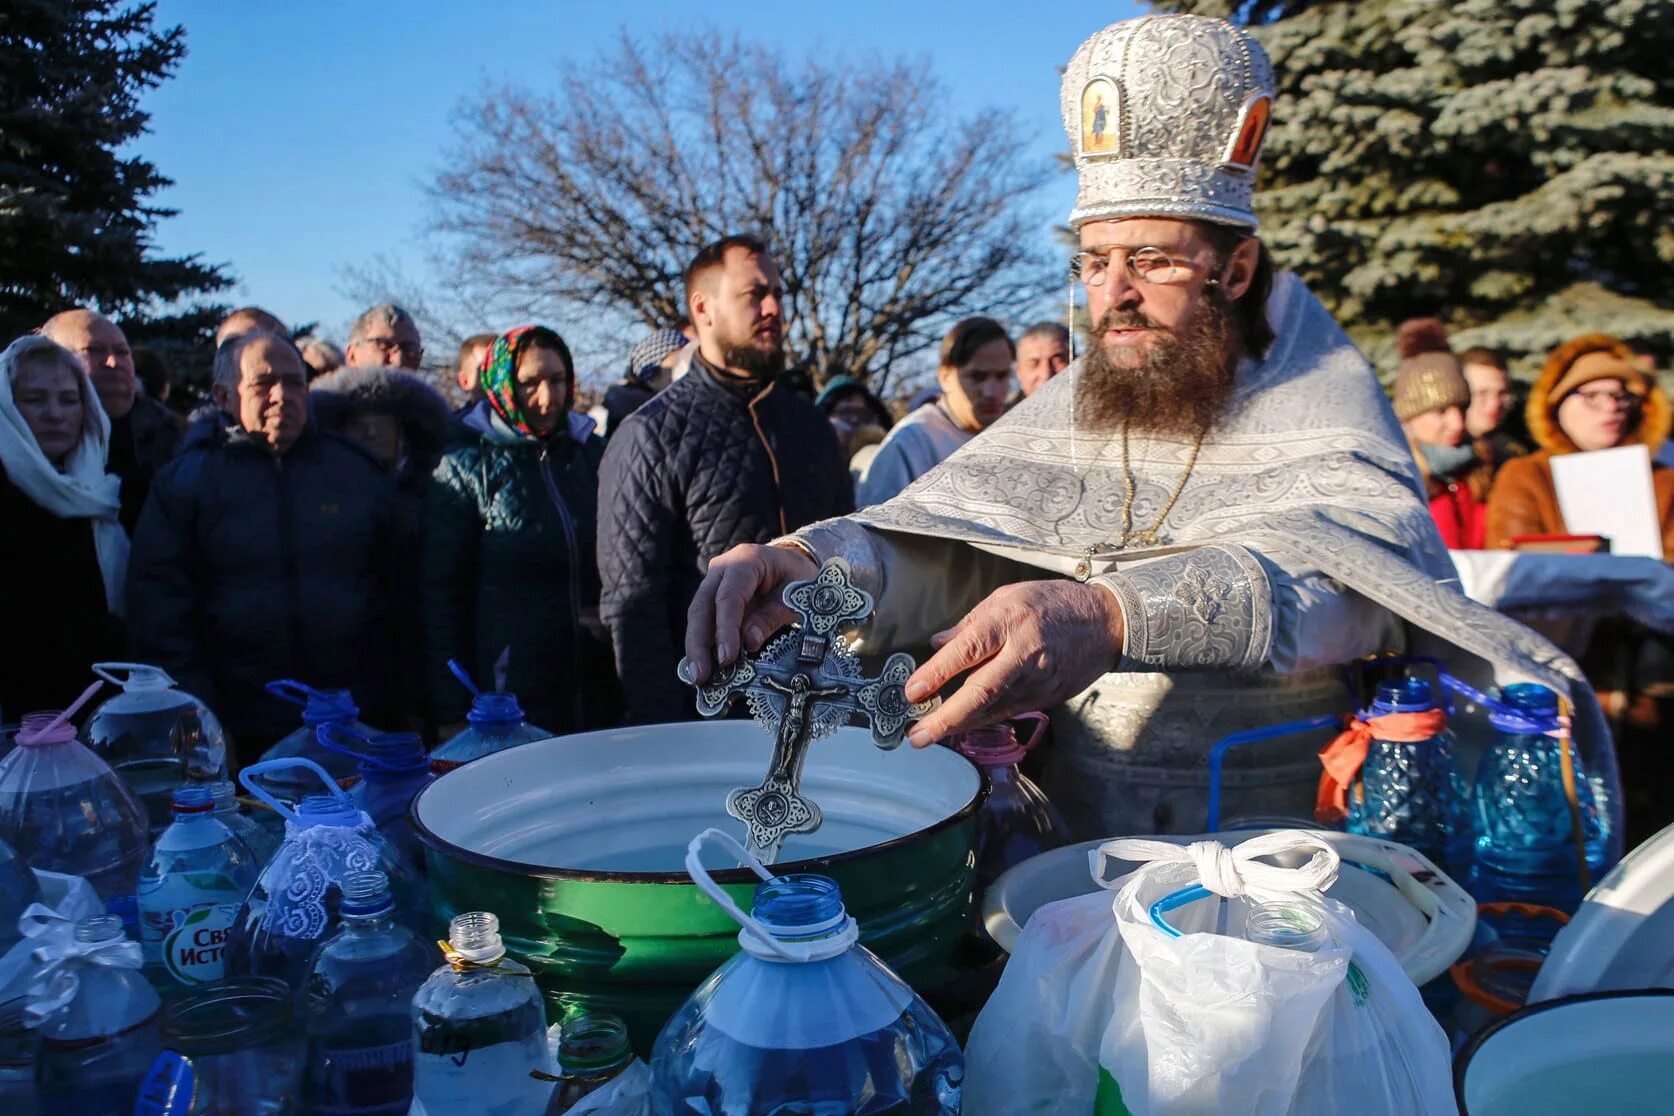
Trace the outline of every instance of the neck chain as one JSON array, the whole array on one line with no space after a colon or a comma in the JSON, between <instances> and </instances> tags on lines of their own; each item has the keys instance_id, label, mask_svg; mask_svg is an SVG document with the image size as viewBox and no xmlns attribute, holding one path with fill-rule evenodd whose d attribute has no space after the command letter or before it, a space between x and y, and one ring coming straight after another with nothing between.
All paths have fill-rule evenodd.
<instances>
[{"instance_id":1,"label":"neck chain","mask_svg":"<svg viewBox=\"0 0 1674 1116\"><path fill-rule=\"evenodd\" d=\"M1194 469L1206 432L1200 432L1193 445L1183 472L1178 483L1150 527L1134 535L1132 515L1136 492L1136 482L1129 460L1129 432L1124 424L1122 443L1122 462L1125 479L1125 498L1121 513L1122 531L1118 547L1125 550L1131 545L1142 547L1156 546L1159 541L1158 533L1181 495Z\"/></svg>"}]
</instances>

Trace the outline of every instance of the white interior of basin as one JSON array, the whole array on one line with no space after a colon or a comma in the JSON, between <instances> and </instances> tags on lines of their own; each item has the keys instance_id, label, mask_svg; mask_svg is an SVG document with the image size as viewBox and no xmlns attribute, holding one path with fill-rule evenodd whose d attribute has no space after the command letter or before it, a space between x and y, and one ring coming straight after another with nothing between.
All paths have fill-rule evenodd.
<instances>
[{"instance_id":1,"label":"white interior of basin","mask_svg":"<svg viewBox=\"0 0 1674 1116\"><path fill-rule=\"evenodd\" d=\"M761 784L771 757L773 741L750 721L722 721L611 730L539 741L483 758L444 776L421 793L415 806L420 822L444 842L475 853L541 867L591 871L666 873L682 871L686 845L700 830L713 826L742 837L742 825L727 816L724 803L731 789ZM866 849L925 829L963 810L979 792L980 776L966 760L945 748L879 750L864 729L846 728L811 745L802 781L802 792L818 804L825 820L815 833L788 838L779 862Z\"/></svg>"}]
</instances>

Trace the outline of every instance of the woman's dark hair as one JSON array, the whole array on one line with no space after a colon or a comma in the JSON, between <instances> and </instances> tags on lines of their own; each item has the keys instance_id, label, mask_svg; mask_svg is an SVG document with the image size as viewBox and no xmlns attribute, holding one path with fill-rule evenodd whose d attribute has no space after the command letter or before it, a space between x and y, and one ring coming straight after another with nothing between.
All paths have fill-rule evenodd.
<instances>
[{"instance_id":1,"label":"woman's dark hair","mask_svg":"<svg viewBox=\"0 0 1674 1116\"><path fill-rule=\"evenodd\" d=\"M1275 337L1266 315L1267 305L1273 286L1275 269L1266 244L1257 240L1259 253L1251 284L1242 297L1232 303L1234 321L1238 327L1244 352L1257 361L1264 358ZM1204 233L1223 265L1240 245L1253 235L1219 223L1195 222Z\"/></svg>"},{"instance_id":2,"label":"woman's dark hair","mask_svg":"<svg viewBox=\"0 0 1674 1116\"><path fill-rule=\"evenodd\" d=\"M944 336L940 352L940 363L941 367L962 368L969 363L979 349L996 340L1004 341L1014 359L1016 355L1015 344L1003 326L991 317L977 316L961 320Z\"/></svg>"},{"instance_id":3,"label":"woman's dark hair","mask_svg":"<svg viewBox=\"0 0 1674 1116\"><path fill-rule=\"evenodd\" d=\"M566 343L556 331L544 326L535 326L519 336L515 342L511 360L512 378L515 382L517 369L525 353L533 349L541 349L555 353L562 359L568 376L569 385L566 408L573 406L577 389L576 375L571 353Z\"/></svg>"},{"instance_id":4,"label":"woman's dark hair","mask_svg":"<svg viewBox=\"0 0 1674 1116\"><path fill-rule=\"evenodd\" d=\"M142 385L146 395L155 400L161 401L170 382L170 371L164 358L155 350L141 346L137 346L132 349L132 358L137 378Z\"/></svg>"}]
</instances>

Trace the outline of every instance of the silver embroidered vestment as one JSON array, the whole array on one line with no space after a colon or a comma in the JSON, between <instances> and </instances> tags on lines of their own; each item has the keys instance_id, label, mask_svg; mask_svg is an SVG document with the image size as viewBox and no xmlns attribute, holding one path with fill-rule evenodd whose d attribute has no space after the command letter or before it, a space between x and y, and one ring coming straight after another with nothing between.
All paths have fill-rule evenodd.
<instances>
[{"instance_id":1,"label":"silver embroidered vestment","mask_svg":"<svg viewBox=\"0 0 1674 1116\"><path fill-rule=\"evenodd\" d=\"M1190 832L1202 826L1203 757L1210 743L1229 732L1347 707L1331 667L1361 655L1389 649L1439 653L1460 672L1485 682L1536 681L1571 694L1578 704L1578 737L1596 772L1615 787L1614 757L1597 708L1575 665L1539 636L1463 596L1430 516L1405 439L1369 366L1323 307L1294 276L1281 275L1268 304L1277 340L1263 361L1243 361L1230 411L1204 442L1195 467L1151 549L1117 550L1126 486L1118 437L1075 432L1071 415L1080 366L1073 366L892 501L800 531L795 537L822 559L842 556L877 603L871 646L915 648L1003 584L1051 575L1089 575L1119 596L1126 616L1126 645L1116 669L1055 714L1060 739L1049 786L1085 837L1152 831ZM1298 813L1307 808L1318 772L1313 740L1268 752L1228 775L1256 785L1249 809ZM1134 524L1150 524L1165 505L1189 458L1190 443L1133 436Z\"/></svg>"}]
</instances>

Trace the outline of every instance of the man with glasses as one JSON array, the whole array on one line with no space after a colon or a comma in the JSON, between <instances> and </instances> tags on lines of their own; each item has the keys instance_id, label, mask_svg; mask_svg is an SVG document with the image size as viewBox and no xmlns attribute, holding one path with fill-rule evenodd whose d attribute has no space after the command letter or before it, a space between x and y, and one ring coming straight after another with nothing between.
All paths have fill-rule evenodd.
<instances>
[{"instance_id":1,"label":"man with glasses","mask_svg":"<svg viewBox=\"0 0 1674 1116\"><path fill-rule=\"evenodd\" d=\"M369 309L358 318L351 329L346 349L347 367L383 366L417 370L420 366L424 351L416 322L407 311L393 304L383 304Z\"/></svg>"},{"instance_id":2,"label":"man with glasses","mask_svg":"<svg viewBox=\"0 0 1674 1116\"><path fill-rule=\"evenodd\" d=\"M79 308L58 313L41 327L40 333L78 355L85 365L101 404L111 422L107 470L121 478L121 521L130 535L135 530L155 473L174 456L181 443L181 429L173 413L163 403L143 395L139 387L131 349L123 331L110 320L89 309Z\"/></svg>"},{"instance_id":3,"label":"man with glasses","mask_svg":"<svg viewBox=\"0 0 1674 1116\"><path fill-rule=\"evenodd\" d=\"M1570 662L1538 637L1460 595L1400 429L1371 369L1324 308L1293 275L1277 275L1256 231L1252 186L1276 88L1268 58L1253 37L1218 18L1164 14L1113 24L1084 43L1065 68L1062 105L1081 183L1071 223L1081 242L1076 264L1093 328L1085 356L893 500L759 546L741 547L713 561L689 611L685 651L700 681L790 619L777 597L786 581L811 576L820 560L841 557L877 604L866 650L916 650L924 658L905 695L915 701L946 691L944 704L910 731L917 747L1031 709L1053 709L1057 742L1047 758L1047 789L1081 837L1205 829L1208 745L1227 734L1347 709L1339 667L1374 652L1434 653L1481 682L1537 679L1575 697L1583 748L1610 748L1595 701ZM1322 781L1321 732L1268 742L1231 760L1220 818L1329 812L1357 775L1351 748ZM1093 142L1095 99L1114 85L1122 91L1100 140Z\"/></svg>"}]
</instances>

